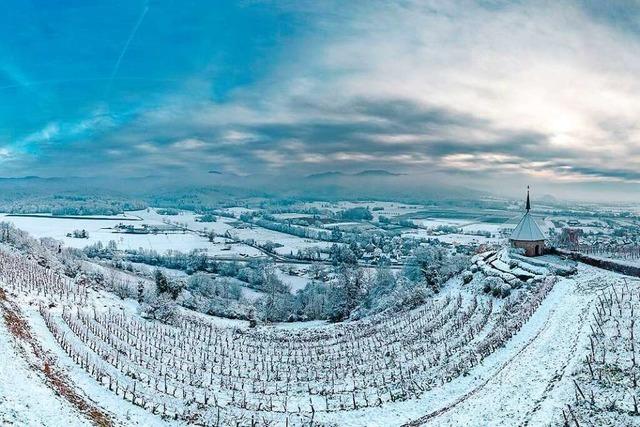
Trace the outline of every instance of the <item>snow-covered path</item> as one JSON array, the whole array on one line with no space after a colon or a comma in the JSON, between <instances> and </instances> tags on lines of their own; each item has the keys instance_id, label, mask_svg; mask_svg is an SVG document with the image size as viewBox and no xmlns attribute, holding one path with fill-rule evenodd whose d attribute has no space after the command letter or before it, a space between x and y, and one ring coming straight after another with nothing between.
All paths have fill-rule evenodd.
<instances>
[{"instance_id":1,"label":"snow-covered path","mask_svg":"<svg viewBox=\"0 0 640 427\"><path fill-rule=\"evenodd\" d=\"M37 426L87 426L92 425L66 401L55 394L53 390L46 385L41 377L29 367L16 348L3 320L0 318L0 381L0 425Z\"/></svg>"},{"instance_id":2,"label":"snow-covered path","mask_svg":"<svg viewBox=\"0 0 640 427\"><path fill-rule=\"evenodd\" d=\"M584 329L588 327L587 317L591 296L587 295L576 296L572 281L559 282L557 291L548 310L548 315L534 336L487 381L471 391L471 395L462 402L440 416L430 419L435 425L492 425L526 425L534 418L539 419L531 425L547 424L566 400L554 402L551 395L557 394L555 388L562 380L569 367L577 356L576 350L581 339L586 336Z\"/></svg>"},{"instance_id":3,"label":"snow-covered path","mask_svg":"<svg viewBox=\"0 0 640 427\"><path fill-rule=\"evenodd\" d=\"M505 349L495 353L484 367L488 375L480 374L485 380L472 387L463 395L429 412L424 416L415 420L415 424L443 426L492 426L509 425L530 426L549 425L560 416L562 405L571 400L574 390L569 375L581 361L583 347L587 345L589 319L595 294L593 288L611 281L617 275L589 267L581 267L577 277L560 281L542 306L530 321ZM498 360L507 357L493 368Z\"/></svg>"}]
</instances>

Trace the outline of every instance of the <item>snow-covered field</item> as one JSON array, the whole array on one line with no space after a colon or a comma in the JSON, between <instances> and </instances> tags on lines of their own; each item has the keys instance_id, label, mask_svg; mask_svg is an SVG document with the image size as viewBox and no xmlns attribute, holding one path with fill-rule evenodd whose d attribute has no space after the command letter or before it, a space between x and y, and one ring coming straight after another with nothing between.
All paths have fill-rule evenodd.
<instances>
[{"instance_id":1,"label":"snow-covered field","mask_svg":"<svg viewBox=\"0 0 640 427\"><path fill-rule=\"evenodd\" d=\"M201 249L214 256L242 255L251 257L263 255L261 251L245 244L228 242L224 238L218 237L213 244L208 239L193 232L159 234L140 234L120 233L113 229L119 223L130 224L139 227L143 225L158 226L165 226L165 221L185 223L192 230L209 230L221 235L234 228L226 222L231 220L224 218L212 223L206 223L196 222L194 213L168 216L160 215L154 210L130 212L127 216L128 220L120 220L121 216L117 216L118 220L103 219L59 218L48 216L13 216L1 215L0 219L12 223L17 227L29 233L36 238L49 237L61 241L66 247L81 248L100 242L105 246L111 241L115 241L119 249L141 249L154 250L161 253L171 250L186 252L196 249ZM76 230L87 230L89 238L77 238L66 236Z\"/></svg>"},{"instance_id":2,"label":"snow-covered field","mask_svg":"<svg viewBox=\"0 0 640 427\"><path fill-rule=\"evenodd\" d=\"M241 240L252 239L259 244L264 244L268 242L278 243L283 246L275 249L276 253L283 255L296 254L300 249L309 248L329 248L333 243L303 238L255 226L251 228L247 228L235 229L231 232L234 237Z\"/></svg>"},{"instance_id":3,"label":"snow-covered field","mask_svg":"<svg viewBox=\"0 0 640 427\"><path fill-rule=\"evenodd\" d=\"M434 234L432 231L419 229L420 230L412 230L401 234L403 238L425 239L435 239L443 242L457 244L464 244L468 245L473 244L498 243L504 241L505 239L499 236L493 237L488 237L469 234L454 233L444 234Z\"/></svg>"},{"instance_id":4,"label":"snow-covered field","mask_svg":"<svg viewBox=\"0 0 640 427\"><path fill-rule=\"evenodd\" d=\"M283 283L287 284L290 288L292 293L294 293L299 290L304 288L307 284L310 279L303 275L291 275L287 272L280 268L276 270L276 275L280 278Z\"/></svg>"}]
</instances>

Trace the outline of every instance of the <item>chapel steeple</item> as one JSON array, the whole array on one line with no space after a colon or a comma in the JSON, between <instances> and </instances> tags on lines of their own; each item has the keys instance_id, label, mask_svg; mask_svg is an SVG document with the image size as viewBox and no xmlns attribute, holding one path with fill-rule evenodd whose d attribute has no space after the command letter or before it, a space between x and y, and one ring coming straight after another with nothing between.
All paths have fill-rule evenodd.
<instances>
[{"instance_id":1,"label":"chapel steeple","mask_svg":"<svg viewBox=\"0 0 640 427\"><path fill-rule=\"evenodd\" d=\"M546 238L530 212L531 209L529 185L527 188L526 211L517 225L511 234L510 241L513 247L524 249L526 256L536 256L544 254L544 242Z\"/></svg>"}]
</instances>

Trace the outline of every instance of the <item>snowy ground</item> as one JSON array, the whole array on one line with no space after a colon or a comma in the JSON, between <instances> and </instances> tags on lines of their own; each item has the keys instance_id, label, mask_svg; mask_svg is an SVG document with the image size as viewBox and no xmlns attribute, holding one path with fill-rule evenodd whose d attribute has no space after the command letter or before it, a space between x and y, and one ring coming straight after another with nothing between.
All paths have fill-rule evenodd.
<instances>
[{"instance_id":1,"label":"snowy ground","mask_svg":"<svg viewBox=\"0 0 640 427\"><path fill-rule=\"evenodd\" d=\"M143 224L152 225L164 225L161 215L150 214L145 211L137 211L131 214L143 220L117 221L102 219L95 220L75 218L71 219L65 218L27 216L6 216L0 219L13 223L17 227L29 233L36 238L49 237L61 241L68 247L81 248L99 242L105 245L114 240L120 249L151 249L162 253L170 249L187 252L193 249L203 249L218 253L224 246L223 242L213 245L205 238L193 233L163 234L137 234L115 233L113 227L121 222L139 227ZM245 245L233 245L229 253L246 253L250 255L258 255L259 251ZM67 233L71 233L75 230L86 230L90 238L84 239L67 237Z\"/></svg>"},{"instance_id":2,"label":"snowy ground","mask_svg":"<svg viewBox=\"0 0 640 427\"><path fill-rule=\"evenodd\" d=\"M499 243L505 241L505 238L499 236L493 237L488 237L469 234L456 233L444 234L433 234L433 232L429 230L412 230L401 234L403 238L426 239L433 239L448 243L469 245L470 244L478 244Z\"/></svg>"},{"instance_id":3,"label":"snowy ground","mask_svg":"<svg viewBox=\"0 0 640 427\"><path fill-rule=\"evenodd\" d=\"M300 249L309 248L329 248L333 243L303 238L288 234L282 233L256 226L250 228L235 229L231 232L234 237L241 240L252 239L259 244L264 244L268 242L278 243L283 246L275 249L276 253L283 255L296 254Z\"/></svg>"},{"instance_id":4,"label":"snowy ground","mask_svg":"<svg viewBox=\"0 0 640 427\"><path fill-rule=\"evenodd\" d=\"M0 385L0 424L5 425L32 426L82 426L89 425L69 403L55 395L54 391L46 386L42 377L30 369L22 357L18 354L11 336L7 330L4 322L0 322Z\"/></svg>"},{"instance_id":5,"label":"snowy ground","mask_svg":"<svg viewBox=\"0 0 640 427\"><path fill-rule=\"evenodd\" d=\"M14 216L0 215L0 220L11 222L17 227L37 238L48 237L61 241L68 247L81 248L99 242L106 246L110 241L115 241L119 249L129 250L146 249L163 253L169 250L188 252L194 249L206 250L210 256L244 256L248 257L265 256L260 250L241 243L237 243L218 236L213 243L195 232L212 231L221 236L228 232L237 240L253 239L258 245L270 241L284 246L276 248L276 252L282 255L296 254L299 249L316 247L327 248L331 243L302 238L254 226L250 228L236 228L237 220L220 216L216 222L200 222L196 220L198 216L191 212L182 212L178 215L161 215L154 208L112 217L100 217L100 219L89 219L80 217L68 218L58 218L48 215ZM176 223L191 230L183 233L155 234L140 234L118 233L112 228L120 222L138 227L143 225L164 226L166 222ZM82 239L66 236L76 230L86 230L90 238ZM247 211L240 208L238 212Z\"/></svg>"},{"instance_id":6,"label":"snowy ground","mask_svg":"<svg viewBox=\"0 0 640 427\"><path fill-rule=\"evenodd\" d=\"M620 280L622 276L580 264L576 274L560 280L533 315L512 339L465 374L443 384L438 384L418 397L404 401L388 402L379 407L318 413L315 421L345 426L391 426L403 424L445 426L495 426L560 424L561 409L574 396L573 375L579 369L588 345L589 322L598 290ZM4 321L0 320L0 402L0 419L4 424L31 425L86 425L84 419L65 401L56 395L24 361L16 350ZM57 362L86 399L95 402L121 425L176 425L135 406L101 386L61 349L29 297L19 297L18 302L39 344L56 358ZM98 310L125 311L134 316L137 304L131 300L121 301L109 293L92 291L87 306L94 306ZM231 321L190 313L221 328L247 328L247 322ZM301 328L338 328L321 321L277 326L277 329L289 330L293 333ZM474 292L469 288L460 288L460 279L452 279L441 295L462 291L467 293ZM563 262L556 257L544 257L531 261L539 264ZM509 264L498 254L492 267L508 268ZM59 314L61 307L54 307L54 311ZM301 281L302 277L290 276ZM529 267L535 271L535 263Z\"/></svg>"},{"instance_id":7,"label":"snowy ground","mask_svg":"<svg viewBox=\"0 0 640 427\"><path fill-rule=\"evenodd\" d=\"M138 234L118 233L112 228L120 222L138 227L144 224L149 225L164 225L163 220L179 221L187 224L195 230L211 229L220 234L234 228L222 220L212 223L204 223L196 222L194 214L167 216L160 215L153 210L148 210L131 212L127 216L130 220L120 220L120 216L115 217L119 220L105 219L60 218L48 216L9 216L3 215L0 219L12 223L17 227L28 232L36 238L49 237L63 242L66 247L83 248L89 245L99 242L106 246L110 241L115 241L119 249L131 249L136 250L142 248L163 253L169 250L188 252L194 249L202 249L214 256L262 256L262 252L247 245L230 242L223 238L219 238L213 243L193 232L162 234ZM86 239L66 237L75 230L86 230L90 237Z\"/></svg>"},{"instance_id":8,"label":"snowy ground","mask_svg":"<svg viewBox=\"0 0 640 427\"><path fill-rule=\"evenodd\" d=\"M295 294L298 290L305 288L310 279L303 275L291 275L279 268L280 269L276 269L276 273L278 277L282 280L282 282L290 286L291 292Z\"/></svg>"}]
</instances>

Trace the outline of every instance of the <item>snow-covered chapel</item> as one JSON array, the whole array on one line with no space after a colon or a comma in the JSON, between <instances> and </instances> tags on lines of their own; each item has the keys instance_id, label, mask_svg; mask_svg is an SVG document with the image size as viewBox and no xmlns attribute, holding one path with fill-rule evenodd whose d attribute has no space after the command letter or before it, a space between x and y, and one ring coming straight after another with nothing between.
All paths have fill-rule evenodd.
<instances>
[{"instance_id":1,"label":"snow-covered chapel","mask_svg":"<svg viewBox=\"0 0 640 427\"><path fill-rule=\"evenodd\" d=\"M529 189L527 187L526 209L525 213L513 231L510 237L511 245L516 248L521 248L525 250L525 255L530 257L543 255L544 251L544 246L545 236L536 222L534 218L530 213L531 206L530 202Z\"/></svg>"}]
</instances>

